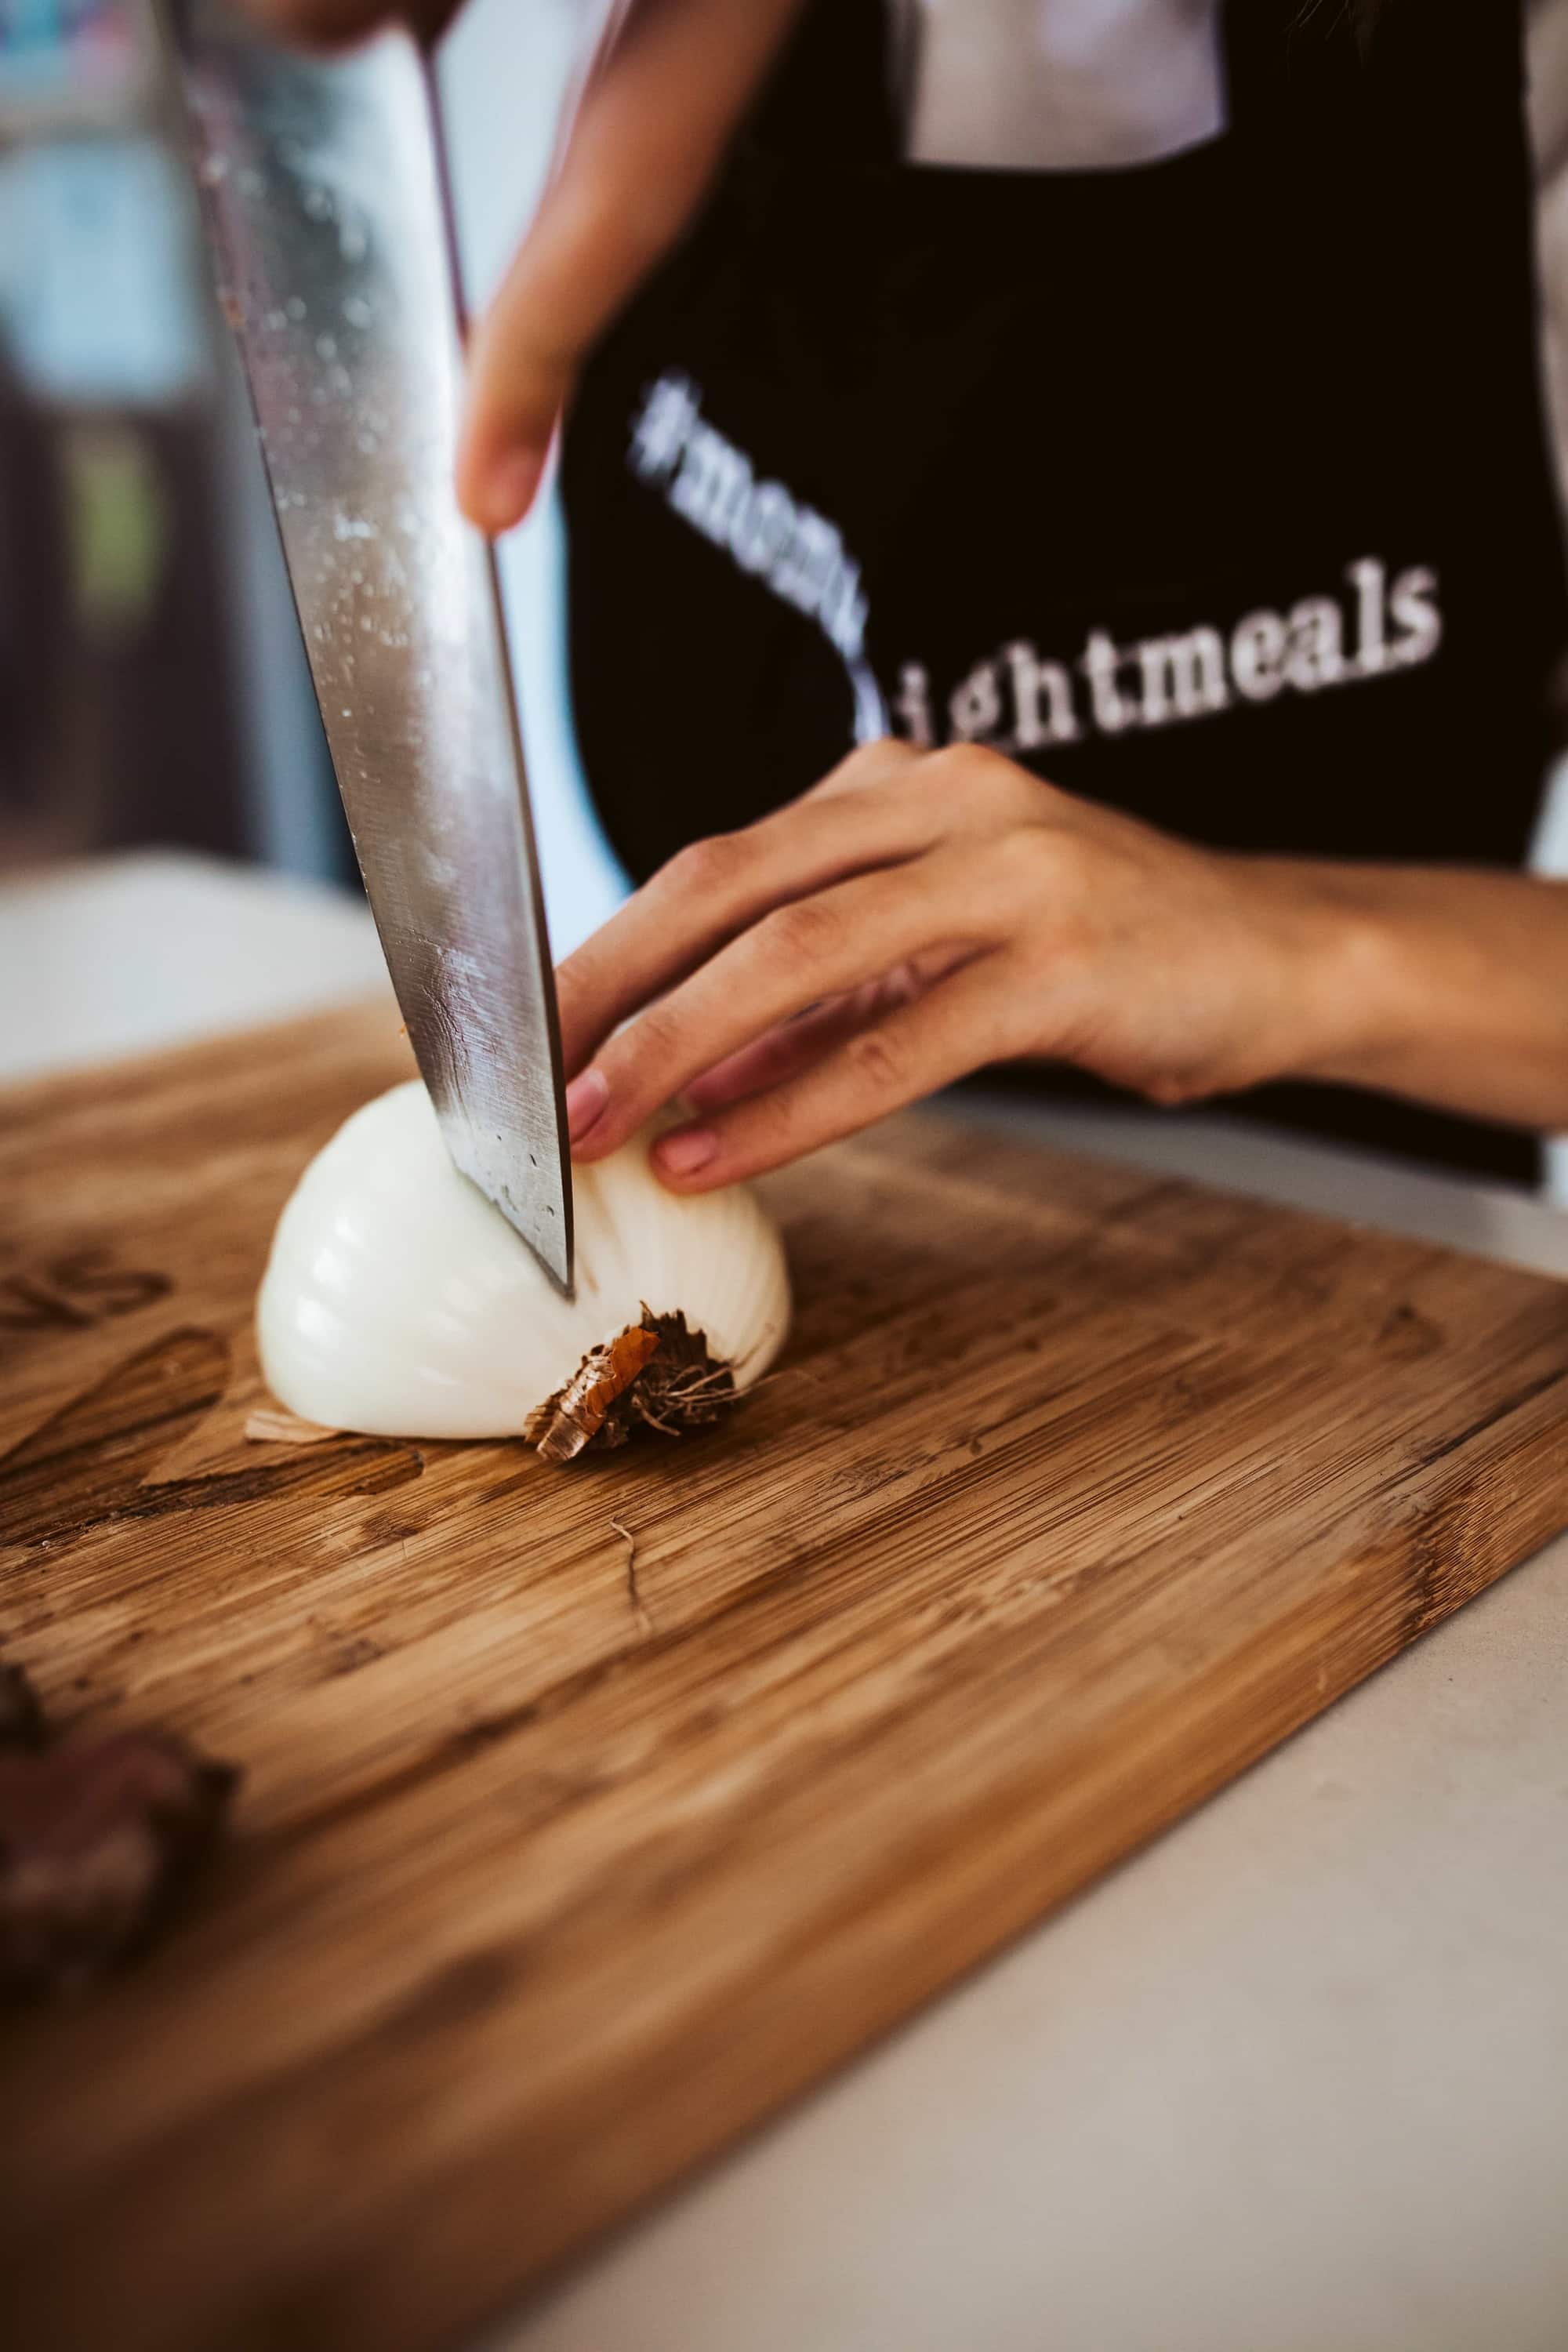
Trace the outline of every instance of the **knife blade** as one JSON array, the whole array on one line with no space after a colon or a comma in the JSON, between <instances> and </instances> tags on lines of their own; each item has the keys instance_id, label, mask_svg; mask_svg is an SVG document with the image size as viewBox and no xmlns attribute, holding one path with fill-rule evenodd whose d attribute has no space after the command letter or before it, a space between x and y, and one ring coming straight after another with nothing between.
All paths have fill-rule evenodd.
<instances>
[{"instance_id":1,"label":"knife blade","mask_svg":"<svg viewBox=\"0 0 1568 2352\"><path fill-rule=\"evenodd\" d=\"M452 486L462 385L461 314L450 202L430 68L409 35L394 30L342 57L300 56L275 45L226 0L163 0L163 12L225 310L242 359L323 725L367 893L407 1032L453 1161L502 1212L568 1293L573 1280L572 1192L554 983L494 559L488 542L460 517Z\"/></svg>"}]
</instances>

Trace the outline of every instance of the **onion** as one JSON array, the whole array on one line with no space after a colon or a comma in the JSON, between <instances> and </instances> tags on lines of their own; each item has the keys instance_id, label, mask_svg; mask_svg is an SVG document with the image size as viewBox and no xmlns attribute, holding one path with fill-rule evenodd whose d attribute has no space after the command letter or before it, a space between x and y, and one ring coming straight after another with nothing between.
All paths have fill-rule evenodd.
<instances>
[{"instance_id":1,"label":"onion","mask_svg":"<svg viewBox=\"0 0 1568 2352\"><path fill-rule=\"evenodd\" d=\"M619 1444L640 1423L672 1433L712 1417L764 1373L786 1336L790 1302L781 1237L752 1195L740 1187L686 1198L670 1193L651 1171L646 1134L574 1176L576 1297L565 1300L506 1220L450 1162L426 1091L417 1080L395 1088L357 1111L308 1166L279 1217L257 1306L261 1369L277 1399L306 1421L368 1433L435 1439L528 1435L549 1459L567 1459L589 1444Z\"/></svg>"}]
</instances>

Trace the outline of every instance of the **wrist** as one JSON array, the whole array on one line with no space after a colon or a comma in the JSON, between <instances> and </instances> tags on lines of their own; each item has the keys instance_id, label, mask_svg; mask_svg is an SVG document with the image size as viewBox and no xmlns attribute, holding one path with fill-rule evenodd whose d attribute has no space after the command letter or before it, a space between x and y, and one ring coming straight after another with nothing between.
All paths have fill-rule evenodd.
<instances>
[{"instance_id":1,"label":"wrist","mask_svg":"<svg viewBox=\"0 0 1568 2352\"><path fill-rule=\"evenodd\" d=\"M1481 870L1259 860L1248 881L1274 948L1280 1004L1268 1074L1376 1089L1500 1124L1547 1130L1568 1129L1568 884L1524 875Z\"/></svg>"},{"instance_id":2,"label":"wrist","mask_svg":"<svg viewBox=\"0 0 1568 2352\"><path fill-rule=\"evenodd\" d=\"M1291 1001L1279 1073L1284 1078L1348 1085L1377 1085L1382 1072L1396 1061L1413 1020L1418 1020L1421 993L1410 941L1393 890L1376 868L1299 860L1255 860L1279 912L1281 930L1290 944L1289 986Z\"/></svg>"}]
</instances>

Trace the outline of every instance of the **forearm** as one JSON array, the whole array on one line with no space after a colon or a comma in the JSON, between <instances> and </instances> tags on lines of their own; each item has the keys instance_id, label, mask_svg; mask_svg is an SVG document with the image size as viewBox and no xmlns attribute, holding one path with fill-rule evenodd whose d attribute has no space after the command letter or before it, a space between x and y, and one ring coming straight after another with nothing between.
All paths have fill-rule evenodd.
<instances>
[{"instance_id":1,"label":"forearm","mask_svg":"<svg viewBox=\"0 0 1568 2352\"><path fill-rule=\"evenodd\" d=\"M1541 1130L1568 1129L1568 885L1532 877L1460 869L1265 863L1272 881L1308 892L1323 929L1322 1007L1317 1044L1295 1076L1373 1087L1457 1112Z\"/></svg>"}]
</instances>

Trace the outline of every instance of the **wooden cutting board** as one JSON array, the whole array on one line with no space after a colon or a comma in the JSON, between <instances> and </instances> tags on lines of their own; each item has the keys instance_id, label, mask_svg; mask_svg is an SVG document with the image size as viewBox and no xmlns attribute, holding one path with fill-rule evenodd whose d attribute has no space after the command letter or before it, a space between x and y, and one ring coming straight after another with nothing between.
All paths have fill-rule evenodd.
<instances>
[{"instance_id":1,"label":"wooden cutting board","mask_svg":"<svg viewBox=\"0 0 1568 2352\"><path fill-rule=\"evenodd\" d=\"M170 1723L247 1771L234 1843L169 1940L134 1973L69 2007L14 2017L0 2032L0 2336L18 2347L393 2352L451 2342L546 2266L834 2066L1221 1784L1568 1521L1568 1289L1517 1272L1121 1169L1035 1152L938 1116L904 1119L769 1186L790 1235L799 1323L784 1368L719 1435L548 1470L524 1449L337 1439L303 1449L244 1438L259 1391L247 1316L273 1217L304 1160L353 1105L405 1073L404 1050L379 1013L240 1038L0 1100L0 1636L63 1718Z\"/></svg>"}]
</instances>

